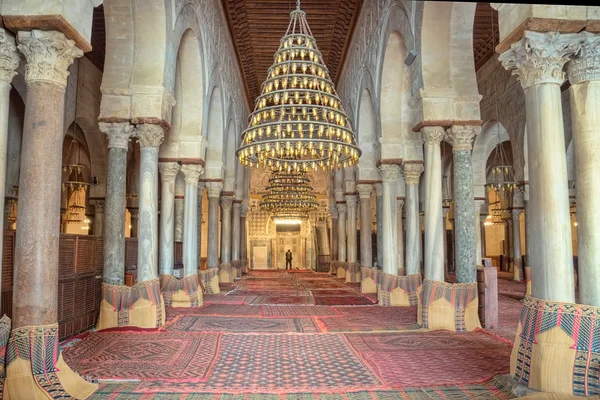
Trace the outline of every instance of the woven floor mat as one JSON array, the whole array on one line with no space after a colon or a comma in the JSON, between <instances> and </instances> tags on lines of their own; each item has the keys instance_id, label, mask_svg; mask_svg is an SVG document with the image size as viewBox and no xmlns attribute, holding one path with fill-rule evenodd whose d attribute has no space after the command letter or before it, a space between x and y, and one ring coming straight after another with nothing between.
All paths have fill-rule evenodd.
<instances>
[{"instance_id":1,"label":"woven floor mat","mask_svg":"<svg viewBox=\"0 0 600 400\"><path fill-rule=\"evenodd\" d=\"M310 290L311 293L316 296L359 296L361 295L352 289L346 288L342 288L340 289L314 289Z\"/></svg>"},{"instance_id":2,"label":"woven floor mat","mask_svg":"<svg viewBox=\"0 0 600 400\"><path fill-rule=\"evenodd\" d=\"M315 304L313 296L299 296L277 295L263 295L258 297L251 303L254 305L265 305L288 304L295 304L302 305Z\"/></svg>"},{"instance_id":3,"label":"woven floor mat","mask_svg":"<svg viewBox=\"0 0 600 400\"><path fill-rule=\"evenodd\" d=\"M358 306L354 307L340 307L335 309L342 314L343 318L327 318L319 319L319 323L323 331L334 332L362 332L415 329L417 321L417 307L390 307L368 306Z\"/></svg>"},{"instance_id":4,"label":"woven floor mat","mask_svg":"<svg viewBox=\"0 0 600 400\"><path fill-rule=\"evenodd\" d=\"M321 332L315 320L311 318L247 318L225 317L210 317L191 315L186 315L178 318L168 327L168 331L187 332L210 332L263 333L286 333L290 332L297 333L312 333Z\"/></svg>"},{"instance_id":5,"label":"woven floor mat","mask_svg":"<svg viewBox=\"0 0 600 400\"><path fill-rule=\"evenodd\" d=\"M327 305L331 306L336 305L373 305L372 301L368 298L361 295L347 296L327 296L315 295L314 297L316 305Z\"/></svg>"},{"instance_id":6,"label":"woven floor mat","mask_svg":"<svg viewBox=\"0 0 600 400\"><path fill-rule=\"evenodd\" d=\"M260 317L262 314L262 308L259 306L231 304L207 304L202 307L189 309L187 308L176 308L168 307L166 308L168 321L172 321L175 317L187 315L206 316L223 316Z\"/></svg>"},{"instance_id":7,"label":"woven floor mat","mask_svg":"<svg viewBox=\"0 0 600 400\"><path fill-rule=\"evenodd\" d=\"M312 306L292 305L288 306L282 305L265 305L263 308L263 316L268 318L289 317L340 317L343 315L333 307L323 306Z\"/></svg>"},{"instance_id":8,"label":"woven floor mat","mask_svg":"<svg viewBox=\"0 0 600 400\"><path fill-rule=\"evenodd\" d=\"M222 294L203 294L203 303L206 304L248 304L248 296L244 295L239 295L220 293Z\"/></svg>"}]
</instances>

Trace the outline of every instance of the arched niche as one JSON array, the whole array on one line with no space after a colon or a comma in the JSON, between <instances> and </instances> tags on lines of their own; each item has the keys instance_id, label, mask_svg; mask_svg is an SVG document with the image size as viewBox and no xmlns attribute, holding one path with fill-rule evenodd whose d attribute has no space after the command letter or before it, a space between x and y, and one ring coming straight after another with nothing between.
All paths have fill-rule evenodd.
<instances>
[{"instance_id":1,"label":"arched niche","mask_svg":"<svg viewBox=\"0 0 600 400\"><path fill-rule=\"evenodd\" d=\"M371 94L369 90L365 88L362 93L359 104L357 125L356 130L357 138L357 142L362 151L362 154L358 162L358 180L379 180L379 175L376 166L377 161L381 158L380 153L380 148L377 142L376 125L376 118L375 111Z\"/></svg>"},{"instance_id":2,"label":"arched niche","mask_svg":"<svg viewBox=\"0 0 600 400\"><path fill-rule=\"evenodd\" d=\"M208 110L207 119L207 132L206 130L207 146L205 172L205 178L214 179L223 179L223 168L224 134L223 111L223 105L221 89L218 85L212 89Z\"/></svg>"},{"instance_id":3,"label":"arched niche","mask_svg":"<svg viewBox=\"0 0 600 400\"><path fill-rule=\"evenodd\" d=\"M510 142L510 138L506 130L502 124L494 119L483 124L480 134L476 136L473 148L472 156L473 164L473 175L474 197L485 198L485 186L487 174L486 168L490 155L494 150L498 143ZM512 148L510 153L512 156Z\"/></svg>"}]
</instances>

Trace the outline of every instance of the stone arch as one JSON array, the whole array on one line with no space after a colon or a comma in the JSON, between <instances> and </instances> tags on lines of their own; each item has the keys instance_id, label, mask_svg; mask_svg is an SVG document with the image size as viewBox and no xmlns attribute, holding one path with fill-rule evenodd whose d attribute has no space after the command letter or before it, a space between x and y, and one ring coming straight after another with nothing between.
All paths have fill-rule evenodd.
<instances>
[{"instance_id":1,"label":"stone arch","mask_svg":"<svg viewBox=\"0 0 600 400\"><path fill-rule=\"evenodd\" d=\"M495 120L491 120L482 125L481 133L476 138L473 147L472 157L473 163L473 175L474 195L477 199L485 197L486 169L488 158L499 142L510 141L510 138L502 123Z\"/></svg>"},{"instance_id":2,"label":"stone arch","mask_svg":"<svg viewBox=\"0 0 600 400\"><path fill-rule=\"evenodd\" d=\"M224 111L223 96L220 85L214 85L210 93L210 99L208 109L206 129L207 147L205 173L205 178L212 179L223 179L223 164L224 140L225 136L224 129Z\"/></svg>"},{"instance_id":3,"label":"stone arch","mask_svg":"<svg viewBox=\"0 0 600 400\"><path fill-rule=\"evenodd\" d=\"M371 93L368 88L364 88L358 105L356 130L357 138L357 142L363 153L358 162L358 180L379 180L376 164L380 157L380 148L377 135L376 126L376 114Z\"/></svg>"}]
</instances>

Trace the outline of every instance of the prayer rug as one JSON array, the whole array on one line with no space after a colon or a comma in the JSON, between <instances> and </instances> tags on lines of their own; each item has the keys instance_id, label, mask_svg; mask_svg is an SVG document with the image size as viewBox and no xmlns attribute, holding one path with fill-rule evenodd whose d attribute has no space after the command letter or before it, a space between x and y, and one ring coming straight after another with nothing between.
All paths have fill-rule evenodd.
<instances>
[{"instance_id":1,"label":"prayer rug","mask_svg":"<svg viewBox=\"0 0 600 400\"><path fill-rule=\"evenodd\" d=\"M314 304L314 298L311 296L291 296L279 295L270 295L258 296L252 303L253 305L272 304Z\"/></svg>"},{"instance_id":2,"label":"prayer rug","mask_svg":"<svg viewBox=\"0 0 600 400\"><path fill-rule=\"evenodd\" d=\"M388 387L427 387L443 385L472 384L484 382L499 374L509 373L509 362L511 351L511 345L480 330L465 333L445 332L416 332L372 334L346 334L347 339L365 361L377 372Z\"/></svg>"},{"instance_id":3,"label":"prayer rug","mask_svg":"<svg viewBox=\"0 0 600 400\"><path fill-rule=\"evenodd\" d=\"M310 318L246 318L224 317L205 317L190 315L184 315L175 320L168 328L169 331L188 332L234 332L238 333L251 332L259 332L282 333L292 332L299 333L316 333L320 331L314 320Z\"/></svg>"},{"instance_id":4,"label":"prayer rug","mask_svg":"<svg viewBox=\"0 0 600 400\"><path fill-rule=\"evenodd\" d=\"M360 307L341 307L336 309L343 314L343 318L329 318L319 319L319 324L322 330L329 332L358 331L367 332L374 331L397 330L416 329L417 313L416 307L384 307L362 306Z\"/></svg>"},{"instance_id":5,"label":"prayer rug","mask_svg":"<svg viewBox=\"0 0 600 400\"><path fill-rule=\"evenodd\" d=\"M358 294L357 292L351 289L342 289L344 288L339 289L335 288L337 289L317 289L311 290L311 293L316 296L357 296Z\"/></svg>"},{"instance_id":6,"label":"prayer rug","mask_svg":"<svg viewBox=\"0 0 600 400\"><path fill-rule=\"evenodd\" d=\"M273 306L265 305L263 308L263 316L267 318L294 317L339 317L343 315L333 307L323 306L294 306L296 305L288 306L275 305Z\"/></svg>"},{"instance_id":7,"label":"prayer rug","mask_svg":"<svg viewBox=\"0 0 600 400\"><path fill-rule=\"evenodd\" d=\"M248 305L226 304L208 304L200 308L188 309L187 312L172 308L168 309L167 314L170 317L168 321L173 321L174 318L178 316L190 315L203 316L227 316L250 317L260 317L262 313L261 307Z\"/></svg>"},{"instance_id":8,"label":"prayer rug","mask_svg":"<svg viewBox=\"0 0 600 400\"><path fill-rule=\"evenodd\" d=\"M204 294L204 304L247 304L247 296L243 295L217 294Z\"/></svg>"},{"instance_id":9,"label":"prayer rug","mask_svg":"<svg viewBox=\"0 0 600 400\"><path fill-rule=\"evenodd\" d=\"M218 352L221 335L217 333L187 334L179 332L163 332L154 333L130 333L94 332L75 346L65 349L63 354L65 361L77 372L92 379L153 380L180 382L197 382L206 380L211 373Z\"/></svg>"},{"instance_id":10,"label":"prayer rug","mask_svg":"<svg viewBox=\"0 0 600 400\"><path fill-rule=\"evenodd\" d=\"M314 296L316 306L317 305L371 305L373 304L371 300L363 296L356 295L354 296Z\"/></svg>"}]
</instances>

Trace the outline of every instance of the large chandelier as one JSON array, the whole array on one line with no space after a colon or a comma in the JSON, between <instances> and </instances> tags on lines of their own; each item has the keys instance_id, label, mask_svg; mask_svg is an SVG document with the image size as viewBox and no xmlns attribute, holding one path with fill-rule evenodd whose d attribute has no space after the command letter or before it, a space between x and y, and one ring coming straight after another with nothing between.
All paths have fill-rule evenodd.
<instances>
[{"instance_id":1,"label":"large chandelier","mask_svg":"<svg viewBox=\"0 0 600 400\"><path fill-rule=\"evenodd\" d=\"M307 22L305 13L300 8L300 1L298 0L296 10L290 13L291 20L286 33L280 41L280 46L274 57L274 64L270 67L260 95L256 100L254 112L249 116L249 127L243 132L241 145L236 153L242 165L287 172L328 171L349 167L357 164L361 151L356 144L352 127L342 105Z\"/></svg>"},{"instance_id":2,"label":"large chandelier","mask_svg":"<svg viewBox=\"0 0 600 400\"><path fill-rule=\"evenodd\" d=\"M262 200L259 205L263 210L280 214L288 212L297 213L305 213L318 207L316 200L316 195L312 194L313 189L309 184L309 180L304 172L295 173L289 173L273 172L273 176L269 180L269 184L266 194L262 196Z\"/></svg>"}]
</instances>

